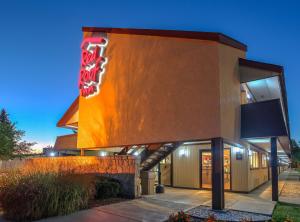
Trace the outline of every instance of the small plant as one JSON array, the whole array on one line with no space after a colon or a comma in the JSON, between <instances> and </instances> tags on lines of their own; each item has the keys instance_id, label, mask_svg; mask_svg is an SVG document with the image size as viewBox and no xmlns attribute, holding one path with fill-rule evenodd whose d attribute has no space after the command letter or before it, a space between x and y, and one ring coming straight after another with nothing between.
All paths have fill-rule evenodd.
<instances>
[{"instance_id":1,"label":"small plant","mask_svg":"<svg viewBox=\"0 0 300 222\"><path fill-rule=\"evenodd\" d=\"M210 214L208 218L207 217L206 222L216 222L217 220L214 214Z\"/></svg>"},{"instance_id":2,"label":"small plant","mask_svg":"<svg viewBox=\"0 0 300 222\"><path fill-rule=\"evenodd\" d=\"M170 215L169 220L169 222L190 222L190 216L186 213L182 211L179 211L178 213Z\"/></svg>"},{"instance_id":3,"label":"small plant","mask_svg":"<svg viewBox=\"0 0 300 222\"><path fill-rule=\"evenodd\" d=\"M251 222L252 220L248 218L245 218L240 221L242 222Z\"/></svg>"},{"instance_id":4,"label":"small plant","mask_svg":"<svg viewBox=\"0 0 300 222\"><path fill-rule=\"evenodd\" d=\"M287 217L284 221L285 222L293 222L295 221L291 218Z\"/></svg>"}]
</instances>

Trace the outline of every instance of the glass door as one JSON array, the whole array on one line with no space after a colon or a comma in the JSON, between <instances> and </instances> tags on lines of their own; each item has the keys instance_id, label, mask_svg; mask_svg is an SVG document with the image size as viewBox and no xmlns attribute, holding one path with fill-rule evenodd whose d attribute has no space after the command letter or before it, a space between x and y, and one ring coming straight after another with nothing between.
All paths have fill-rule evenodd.
<instances>
[{"instance_id":1,"label":"glass door","mask_svg":"<svg viewBox=\"0 0 300 222\"><path fill-rule=\"evenodd\" d=\"M231 176L231 168L230 155L231 157L230 153L230 149L224 149L224 189L228 189L227 190L231 189L231 182L230 184Z\"/></svg>"},{"instance_id":2,"label":"glass door","mask_svg":"<svg viewBox=\"0 0 300 222\"><path fill-rule=\"evenodd\" d=\"M212 170L212 165L211 163L212 159L211 152L209 151L202 151L201 156L201 172L201 184L202 188L211 188Z\"/></svg>"},{"instance_id":3,"label":"glass door","mask_svg":"<svg viewBox=\"0 0 300 222\"><path fill-rule=\"evenodd\" d=\"M200 155L201 161L201 170L200 174L201 184L201 188L212 188L212 158L211 151L201 151ZM231 186L231 163L230 159L231 155L230 153L230 149L224 149L224 189L230 190Z\"/></svg>"}]
</instances>

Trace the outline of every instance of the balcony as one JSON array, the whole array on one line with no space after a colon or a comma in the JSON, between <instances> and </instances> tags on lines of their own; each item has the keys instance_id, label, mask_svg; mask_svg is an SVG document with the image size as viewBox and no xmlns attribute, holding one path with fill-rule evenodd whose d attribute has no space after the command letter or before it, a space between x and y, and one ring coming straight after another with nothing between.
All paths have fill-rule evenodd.
<instances>
[{"instance_id":1,"label":"balcony","mask_svg":"<svg viewBox=\"0 0 300 222\"><path fill-rule=\"evenodd\" d=\"M281 66L243 59L239 59L239 66L241 86L241 138L247 140L252 143L257 141L266 140L266 143L259 143L260 146L265 146L269 147L269 141L271 137L278 137L278 145L288 154L290 153L289 124L287 101L283 69Z\"/></svg>"},{"instance_id":2,"label":"balcony","mask_svg":"<svg viewBox=\"0 0 300 222\"><path fill-rule=\"evenodd\" d=\"M272 137L287 136L288 134L284 119L283 113L282 111L280 99L269 100L260 102L250 103L241 105L241 137L244 139L249 138Z\"/></svg>"}]
</instances>

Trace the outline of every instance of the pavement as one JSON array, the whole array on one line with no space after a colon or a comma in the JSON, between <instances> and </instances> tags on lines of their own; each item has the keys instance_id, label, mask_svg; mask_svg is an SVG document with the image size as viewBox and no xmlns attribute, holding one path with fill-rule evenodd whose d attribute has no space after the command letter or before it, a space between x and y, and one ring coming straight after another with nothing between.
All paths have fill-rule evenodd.
<instances>
[{"instance_id":1,"label":"pavement","mask_svg":"<svg viewBox=\"0 0 300 222\"><path fill-rule=\"evenodd\" d=\"M102 206L80 211L66 216L48 218L40 221L43 222L57 222L61 221L68 222L95 222L93 221L128 222L140 221L147 222L156 222L165 221L169 215L180 210L186 211L200 205L211 206L211 192L206 190L198 190L171 188L166 188L165 193L156 195L148 195L138 199ZM225 193L225 207L228 209L245 211L257 213L261 213L267 215L271 215L276 202L271 201L271 183L269 182L248 194L228 192ZM300 180L290 179L289 174L294 174L297 172L285 172L280 175L279 190L281 192L280 201L296 203L300 203ZM296 174L295 178L299 178Z\"/></svg>"},{"instance_id":2,"label":"pavement","mask_svg":"<svg viewBox=\"0 0 300 222\"><path fill-rule=\"evenodd\" d=\"M279 198L280 201L283 202L295 204L299 204L300 206L300 172L292 170L291 170L288 175L285 181L285 183Z\"/></svg>"}]
</instances>

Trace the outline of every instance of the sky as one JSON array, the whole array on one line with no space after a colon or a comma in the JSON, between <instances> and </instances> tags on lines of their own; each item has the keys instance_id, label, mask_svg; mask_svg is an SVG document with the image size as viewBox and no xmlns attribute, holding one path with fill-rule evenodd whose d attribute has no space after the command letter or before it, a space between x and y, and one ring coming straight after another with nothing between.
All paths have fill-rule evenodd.
<instances>
[{"instance_id":1,"label":"sky","mask_svg":"<svg viewBox=\"0 0 300 222\"><path fill-rule=\"evenodd\" d=\"M247 58L260 61L284 66L287 88L291 134L292 138L300 139L300 102L299 98L300 78L300 15L300 4L295 1L269 1L259 0L239 1L225 0L221 1L209 0L182 1L152 0L101 1L77 0L68 1L60 0L27 1L0 0L0 108L5 108L9 113L12 120L17 123L18 128L26 131L25 140L38 142L38 147L54 144L56 136L70 133L70 130L57 128L56 124L78 94L77 82L80 63L80 45L82 38L82 26L165 29L220 32L230 36L248 45Z\"/></svg>"}]
</instances>

